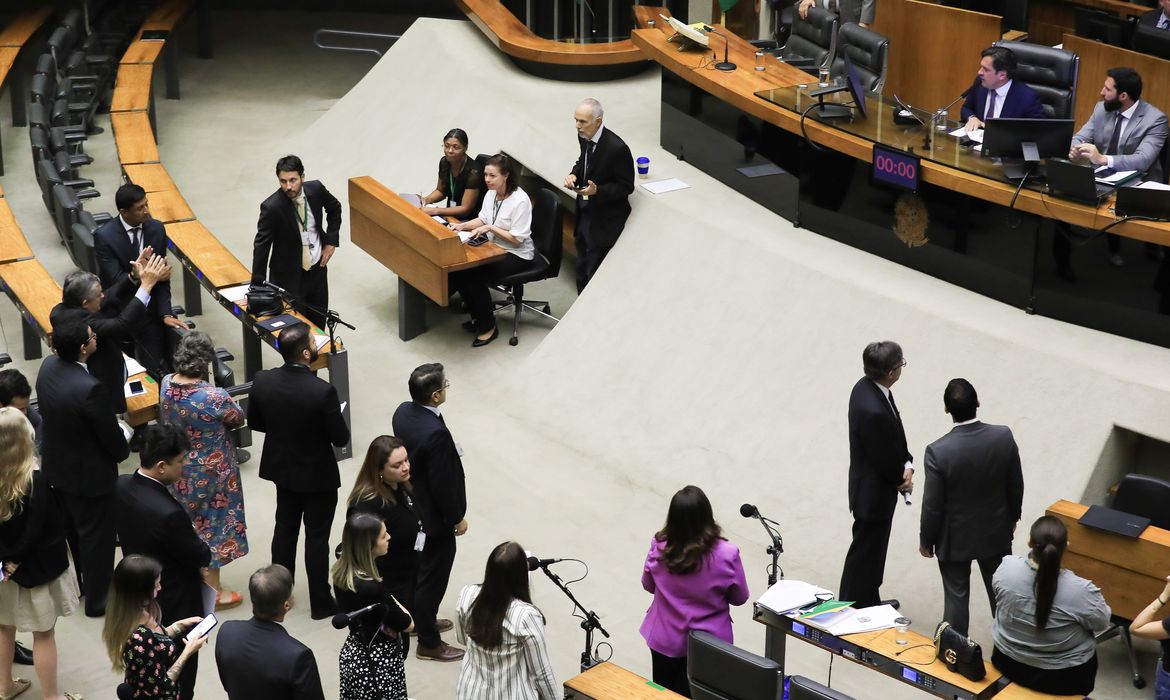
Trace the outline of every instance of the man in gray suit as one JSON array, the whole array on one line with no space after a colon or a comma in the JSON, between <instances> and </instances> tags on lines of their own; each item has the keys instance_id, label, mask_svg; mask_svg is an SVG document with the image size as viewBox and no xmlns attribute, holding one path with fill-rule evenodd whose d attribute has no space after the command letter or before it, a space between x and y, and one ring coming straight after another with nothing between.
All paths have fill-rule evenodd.
<instances>
[{"instance_id":1,"label":"man in gray suit","mask_svg":"<svg viewBox=\"0 0 1170 700\"><path fill-rule=\"evenodd\" d=\"M926 476L920 528L920 553L927 558L937 557L944 587L944 618L959 632L967 635L969 620L969 598L971 561L978 562L994 618L995 606L992 577L1004 556L1010 553L1015 527L1021 515L1023 480L1018 448L1009 427L985 424L976 419L979 404L975 388L962 378L949 381L944 394L944 407L955 423L952 430L926 448L925 457Z\"/></svg>"},{"instance_id":2,"label":"man in gray suit","mask_svg":"<svg viewBox=\"0 0 1170 700\"><path fill-rule=\"evenodd\" d=\"M1142 78L1134 69L1125 67L1116 67L1108 70L1100 95L1102 99L1096 106L1088 121L1073 137L1069 154L1070 159L1086 159L1095 166L1106 166L1117 171L1137 170L1146 179L1164 183L1161 165L1158 159L1168 134L1167 117L1162 111L1147 102L1141 101ZM1058 222L1053 249L1059 276L1067 282L1077 281L1070 262L1071 250L1068 225ZM1120 252L1121 238L1113 234L1107 234L1110 264L1120 267L1125 264Z\"/></svg>"},{"instance_id":3,"label":"man in gray suit","mask_svg":"<svg viewBox=\"0 0 1170 700\"><path fill-rule=\"evenodd\" d=\"M807 19L808 9L816 5L830 12L838 15L840 25L848 23L857 23L863 28L867 28L873 23L876 13L876 0L798 0L797 9L801 20Z\"/></svg>"}]
</instances>

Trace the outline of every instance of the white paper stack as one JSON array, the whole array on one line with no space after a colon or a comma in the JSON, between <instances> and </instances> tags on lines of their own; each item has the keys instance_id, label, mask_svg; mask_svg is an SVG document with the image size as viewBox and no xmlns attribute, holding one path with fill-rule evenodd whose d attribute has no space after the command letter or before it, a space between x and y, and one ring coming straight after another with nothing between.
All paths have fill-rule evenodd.
<instances>
[{"instance_id":1,"label":"white paper stack","mask_svg":"<svg viewBox=\"0 0 1170 700\"><path fill-rule=\"evenodd\" d=\"M833 596L832 591L801 581L788 579L779 581L768 589L757 601L759 605L778 614L783 614L816 603L818 594Z\"/></svg>"},{"instance_id":2,"label":"white paper stack","mask_svg":"<svg viewBox=\"0 0 1170 700\"><path fill-rule=\"evenodd\" d=\"M802 622L836 636L852 634L895 627L894 620L900 617L900 613L889 605L879 605L860 609L848 608L813 618L802 618Z\"/></svg>"}]
</instances>

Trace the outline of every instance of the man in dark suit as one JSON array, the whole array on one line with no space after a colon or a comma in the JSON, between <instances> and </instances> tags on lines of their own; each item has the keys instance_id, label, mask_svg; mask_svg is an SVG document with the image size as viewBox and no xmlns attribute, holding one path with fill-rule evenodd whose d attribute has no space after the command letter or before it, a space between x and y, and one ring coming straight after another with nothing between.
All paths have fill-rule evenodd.
<instances>
[{"instance_id":1,"label":"man in dark suit","mask_svg":"<svg viewBox=\"0 0 1170 700\"><path fill-rule=\"evenodd\" d=\"M325 700L317 665L312 650L291 636L281 624L293 602L293 579L289 571L277 563L254 572L249 581L249 594L252 602L253 616L250 620L234 620L223 623L218 634L215 657L221 681L229 700L254 700L260 698L275 700Z\"/></svg>"},{"instance_id":2,"label":"man in dark suit","mask_svg":"<svg viewBox=\"0 0 1170 700\"><path fill-rule=\"evenodd\" d=\"M890 340L868 344L863 353L864 377L854 385L849 401L848 413L850 456L848 492L850 509L853 516L852 538L843 569L839 598L856 602L856 607L865 607L887 602L898 608L898 600L880 601L879 591L884 575L884 569L892 523L899 493L910 494L913 488L913 468L902 421L891 391L891 386L899 380L906 362L899 345Z\"/></svg>"},{"instance_id":3,"label":"man in dark suit","mask_svg":"<svg viewBox=\"0 0 1170 700\"><path fill-rule=\"evenodd\" d=\"M133 262L139 281L137 289L129 276L123 276L106 295L98 276L80 269L67 275L62 286L62 302L51 309L50 320L54 327L69 319L79 319L88 324L97 336L97 348L86 364L90 373L101 381L112 404L112 412L121 414L127 410L124 386L126 379L126 369L122 349L123 344L131 339L147 320L152 291L165 273L169 276L169 269L164 257L156 254L143 263L142 258Z\"/></svg>"},{"instance_id":4,"label":"man in dark suit","mask_svg":"<svg viewBox=\"0 0 1170 700\"><path fill-rule=\"evenodd\" d=\"M1139 19L1139 24L1152 28L1170 30L1170 0L1158 0L1158 8L1147 12L1141 15Z\"/></svg>"},{"instance_id":5,"label":"man in dark suit","mask_svg":"<svg viewBox=\"0 0 1170 700\"><path fill-rule=\"evenodd\" d=\"M1072 138L1069 159L1084 159L1094 167L1105 166L1116 171L1137 170L1145 180L1165 182L1159 157L1169 134L1167 116L1160 109L1141 99L1143 84L1140 74L1127 66L1108 69L1100 95L1102 99L1095 107L1089 119ZM1067 282L1075 282L1076 278L1071 265L1071 230L1067 223L1057 221L1053 249L1058 275ZM1121 238L1114 234L1106 234L1109 263L1119 268L1125 264L1121 253Z\"/></svg>"},{"instance_id":6,"label":"man in dark suit","mask_svg":"<svg viewBox=\"0 0 1170 700\"><path fill-rule=\"evenodd\" d=\"M393 414L392 427L395 435L404 441L412 467L411 481L420 510L426 538L420 559L413 615L419 642L416 656L421 659L456 662L463 657L464 651L443 642L440 634L453 626L450 621L437 619L438 608L445 594L456 552L456 538L467 532L465 480L460 451L438 409L445 401L448 384L441 363L421 365L413 371L408 383L412 401L402 403Z\"/></svg>"},{"instance_id":7,"label":"man in dark suit","mask_svg":"<svg viewBox=\"0 0 1170 700\"><path fill-rule=\"evenodd\" d=\"M314 325L323 327L325 315L308 307L327 311L329 302L327 271L326 267L338 246L342 214L340 203L319 180L304 181L304 166L298 156L288 155L277 161L276 172L280 188L262 202L255 240L252 270L252 283L259 283L266 279L294 295L303 304L300 309Z\"/></svg>"},{"instance_id":8,"label":"man in dark suit","mask_svg":"<svg viewBox=\"0 0 1170 700\"><path fill-rule=\"evenodd\" d=\"M993 46L981 52L981 59L975 83L970 90L961 110L961 116L967 130L971 131L984 128L986 120L992 118L1025 118L1042 119L1048 117L1037 93L1025 83L1014 79L1018 66L1016 57L1010 49Z\"/></svg>"},{"instance_id":9,"label":"man in dark suit","mask_svg":"<svg viewBox=\"0 0 1170 700\"><path fill-rule=\"evenodd\" d=\"M79 320L68 320L53 329L55 354L45 358L38 373L36 387L43 424L42 468L67 515L70 546L82 580L86 616L103 617L113 567L115 528L113 495L118 463L130 455L126 437L110 409L112 403L100 381L88 372L85 363L96 350L96 337L85 323Z\"/></svg>"},{"instance_id":10,"label":"man in dark suit","mask_svg":"<svg viewBox=\"0 0 1170 700\"><path fill-rule=\"evenodd\" d=\"M1011 553L1012 536L1021 514L1023 491L1023 478L1018 448L1009 427L982 423L975 417L979 404L975 389L966 379L952 379L944 391L944 407L954 422L954 429L927 447L925 453L925 480L920 529L920 553L926 558L937 557L944 588L944 619L965 636L968 632L971 561L978 561L994 620L996 603L991 578L1004 556Z\"/></svg>"},{"instance_id":11,"label":"man in dark suit","mask_svg":"<svg viewBox=\"0 0 1170 700\"><path fill-rule=\"evenodd\" d=\"M584 289L620 236L631 211L628 199L634 188L634 166L630 150L622 139L603 125L603 108L597 100L590 98L579 103L573 115L579 139L580 156L564 183L564 187L576 192L578 212L575 235L577 253L576 262L577 285L579 293Z\"/></svg>"},{"instance_id":12,"label":"man in dark suit","mask_svg":"<svg viewBox=\"0 0 1170 700\"><path fill-rule=\"evenodd\" d=\"M111 289L127 277L136 285L139 281L133 263L149 257L146 253L166 257L168 246L164 225L151 217L145 189L135 184L124 184L115 193L115 202L119 214L97 230L94 235L95 253L99 267L99 278L104 288ZM158 281L151 293L146 322L142 324L135 338L137 345L136 357L152 376L162 378L170 364L166 333L168 328L186 328L173 312L169 277Z\"/></svg>"},{"instance_id":13,"label":"man in dark suit","mask_svg":"<svg viewBox=\"0 0 1170 700\"><path fill-rule=\"evenodd\" d=\"M157 597L163 622L169 623L190 618L202 618L205 613L203 605L203 574L211 559L211 550L195 530L189 515L167 488L182 477L190 445L185 429L168 424L148 425L143 431L143 446L140 452L141 463L136 473L118 476L116 491L118 509L117 526L123 555L137 554L149 556L162 564L161 587ZM194 697L198 655L191 654L178 679L181 699L187 700Z\"/></svg>"},{"instance_id":14,"label":"man in dark suit","mask_svg":"<svg viewBox=\"0 0 1170 700\"><path fill-rule=\"evenodd\" d=\"M33 427L35 444L39 454L42 444L42 420L39 410L31 404L32 389L26 377L17 369L0 370L0 407L13 407L23 412Z\"/></svg>"},{"instance_id":15,"label":"man in dark suit","mask_svg":"<svg viewBox=\"0 0 1170 700\"><path fill-rule=\"evenodd\" d=\"M305 569L308 581L312 619L331 617L337 611L328 581L329 559L329 537L341 479L332 446L342 447L349 441L350 430L343 416L337 392L332 385L316 377L310 369L318 354L312 333L306 324L298 323L282 331L279 337L279 349L285 362L282 367L258 372L254 378L248 408L248 423L253 430L265 433L259 476L276 484L276 509L272 548L272 562L285 566L294 576L296 548L302 521L305 529Z\"/></svg>"}]
</instances>

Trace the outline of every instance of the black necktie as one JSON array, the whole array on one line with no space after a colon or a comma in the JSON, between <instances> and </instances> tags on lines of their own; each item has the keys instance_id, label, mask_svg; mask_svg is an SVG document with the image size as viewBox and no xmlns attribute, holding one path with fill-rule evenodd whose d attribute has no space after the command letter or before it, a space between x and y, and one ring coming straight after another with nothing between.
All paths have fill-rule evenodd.
<instances>
[{"instance_id":1,"label":"black necktie","mask_svg":"<svg viewBox=\"0 0 1170 700\"><path fill-rule=\"evenodd\" d=\"M900 418L900 413L897 408L893 395L891 390L888 395L889 402L894 412L896 417Z\"/></svg>"},{"instance_id":2,"label":"black necktie","mask_svg":"<svg viewBox=\"0 0 1170 700\"><path fill-rule=\"evenodd\" d=\"M1105 154L1110 155L1117 155L1119 147L1122 127L1124 117L1122 115L1120 111L1116 114L1115 127L1112 136L1106 149Z\"/></svg>"},{"instance_id":3,"label":"black necktie","mask_svg":"<svg viewBox=\"0 0 1170 700\"><path fill-rule=\"evenodd\" d=\"M129 229L128 233L131 245L137 251L139 246L138 241L138 235L141 227L136 226Z\"/></svg>"}]
</instances>

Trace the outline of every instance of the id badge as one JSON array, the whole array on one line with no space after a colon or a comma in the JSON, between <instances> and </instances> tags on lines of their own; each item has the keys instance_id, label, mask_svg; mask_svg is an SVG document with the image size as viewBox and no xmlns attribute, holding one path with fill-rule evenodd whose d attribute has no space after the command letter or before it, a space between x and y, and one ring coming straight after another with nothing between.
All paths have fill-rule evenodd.
<instances>
[{"instance_id":1,"label":"id badge","mask_svg":"<svg viewBox=\"0 0 1170 700\"><path fill-rule=\"evenodd\" d=\"M416 536L416 540L414 546L414 551L418 552L422 552L425 545L426 535L424 531L420 530Z\"/></svg>"}]
</instances>

